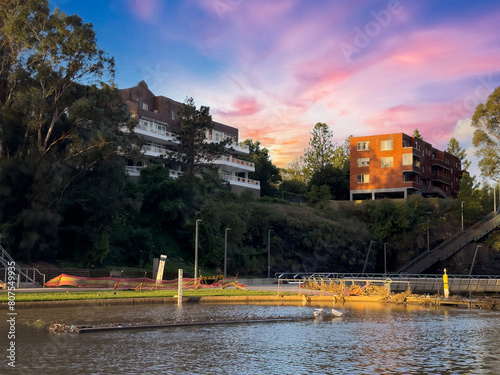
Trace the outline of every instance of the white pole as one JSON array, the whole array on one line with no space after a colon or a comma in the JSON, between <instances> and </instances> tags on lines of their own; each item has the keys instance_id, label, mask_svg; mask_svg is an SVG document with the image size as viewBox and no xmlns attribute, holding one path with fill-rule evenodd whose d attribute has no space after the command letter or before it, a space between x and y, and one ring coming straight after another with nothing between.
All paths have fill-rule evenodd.
<instances>
[{"instance_id":1,"label":"white pole","mask_svg":"<svg viewBox=\"0 0 500 375\"><path fill-rule=\"evenodd\" d=\"M225 240L224 257L224 279L228 278L227 277L227 241L228 231L232 229L230 228L225 228Z\"/></svg>"},{"instance_id":2,"label":"white pole","mask_svg":"<svg viewBox=\"0 0 500 375\"><path fill-rule=\"evenodd\" d=\"M271 229L269 229L268 232L268 276L266 277L270 278L270 235L273 230Z\"/></svg>"},{"instance_id":3,"label":"white pole","mask_svg":"<svg viewBox=\"0 0 500 375\"><path fill-rule=\"evenodd\" d=\"M194 278L194 283L195 287L196 287L198 275L198 223L202 221L201 219L197 219L196 221L195 230L195 259Z\"/></svg>"},{"instance_id":4,"label":"white pole","mask_svg":"<svg viewBox=\"0 0 500 375\"><path fill-rule=\"evenodd\" d=\"M179 269L178 272L178 305L181 305L182 303L182 295L183 273L183 269Z\"/></svg>"}]
</instances>

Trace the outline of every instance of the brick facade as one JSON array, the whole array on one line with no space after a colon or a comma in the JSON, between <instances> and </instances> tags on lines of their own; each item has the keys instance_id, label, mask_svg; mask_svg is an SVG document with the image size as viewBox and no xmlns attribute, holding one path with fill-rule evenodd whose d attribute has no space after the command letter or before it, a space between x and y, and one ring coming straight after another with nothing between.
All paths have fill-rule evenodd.
<instances>
[{"instance_id":1,"label":"brick facade","mask_svg":"<svg viewBox=\"0 0 500 375\"><path fill-rule=\"evenodd\" d=\"M447 152L436 149L429 143L421 139L401 133L355 137L350 137L350 200L385 198L404 198L411 194L418 194L446 198L454 198L458 195L461 172L461 166L460 159Z\"/></svg>"}]
</instances>

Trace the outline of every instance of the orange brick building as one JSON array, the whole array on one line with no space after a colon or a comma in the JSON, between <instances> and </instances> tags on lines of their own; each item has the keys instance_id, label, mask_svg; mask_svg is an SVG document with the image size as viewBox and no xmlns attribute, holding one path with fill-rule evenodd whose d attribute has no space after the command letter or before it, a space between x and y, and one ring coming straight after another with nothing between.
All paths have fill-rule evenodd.
<instances>
[{"instance_id":1,"label":"orange brick building","mask_svg":"<svg viewBox=\"0 0 500 375\"><path fill-rule=\"evenodd\" d=\"M390 198L405 198L411 194L420 194L427 196L446 198L454 198L458 195L461 173L461 163L459 158L445 151L440 151L424 140L401 133L355 137L350 138L350 200Z\"/></svg>"}]
</instances>

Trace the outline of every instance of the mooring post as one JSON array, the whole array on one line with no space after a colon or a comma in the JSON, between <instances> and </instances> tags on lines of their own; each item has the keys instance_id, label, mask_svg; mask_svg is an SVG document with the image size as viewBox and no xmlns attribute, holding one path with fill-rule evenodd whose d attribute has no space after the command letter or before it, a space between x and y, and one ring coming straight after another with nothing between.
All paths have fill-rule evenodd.
<instances>
[{"instance_id":1,"label":"mooring post","mask_svg":"<svg viewBox=\"0 0 500 375\"><path fill-rule=\"evenodd\" d=\"M449 298L449 292L448 277L446 267L444 270L443 279L444 293L444 297L445 299Z\"/></svg>"},{"instance_id":2,"label":"mooring post","mask_svg":"<svg viewBox=\"0 0 500 375\"><path fill-rule=\"evenodd\" d=\"M181 305L182 303L182 291L183 269L179 269L178 272L178 305Z\"/></svg>"}]
</instances>

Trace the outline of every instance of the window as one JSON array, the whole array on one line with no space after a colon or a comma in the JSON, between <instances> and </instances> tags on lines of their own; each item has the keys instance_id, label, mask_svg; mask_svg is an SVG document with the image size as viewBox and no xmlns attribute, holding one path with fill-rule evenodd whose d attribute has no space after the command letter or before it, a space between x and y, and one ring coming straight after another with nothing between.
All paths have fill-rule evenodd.
<instances>
[{"instance_id":1,"label":"window","mask_svg":"<svg viewBox=\"0 0 500 375\"><path fill-rule=\"evenodd\" d=\"M172 111L172 120L175 120L175 111Z\"/></svg>"},{"instance_id":2,"label":"window","mask_svg":"<svg viewBox=\"0 0 500 375\"><path fill-rule=\"evenodd\" d=\"M407 153L402 155L402 165L412 165L413 163L413 154L411 153Z\"/></svg>"},{"instance_id":3,"label":"window","mask_svg":"<svg viewBox=\"0 0 500 375\"><path fill-rule=\"evenodd\" d=\"M143 102L139 102L139 108L144 110L148 110L148 104L147 104Z\"/></svg>"},{"instance_id":4,"label":"window","mask_svg":"<svg viewBox=\"0 0 500 375\"><path fill-rule=\"evenodd\" d=\"M357 182L360 183L369 183L369 174L364 174L362 175L358 175L357 178Z\"/></svg>"},{"instance_id":5,"label":"window","mask_svg":"<svg viewBox=\"0 0 500 375\"><path fill-rule=\"evenodd\" d=\"M403 182L411 182L411 178L409 174L403 174Z\"/></svg>"},{"instance_id":6,"label":"window","mask_svg":"<svg viewBox=\"0 0 500 375\"><path fill-rule=\"evenodd\" d=\"M360 151L365 150L369 150L369 141L364 141L366 142L358 142L357 145L357 150Z\"/></svg>"},{"instance_id":7,"label":"window","mask_svg":"<svg viewBox=\"0 0 500 375\"><path fill-rule=\"evenodd\" d=\"M380 147L381 151L393 150L393 140L387 140L385 141L381 141L381 145Z\"/></svg>"},{"instance_id":8,"label":"window","mask_svg":"<svg viewBox=\"0 0 500 375\"><path fill-rule=\"evenodd\" d=\"M393 167L393 157L382 157L381 160L381 167L384 168L389 167Z\"/></svg>"},{"instance_id":9,"label":"window","mask_svg":"<svg viewBox=\"0 0 500 375\"><path fill-rule=\"evenodd\" d=\"M360 167L368 167L369 165L369 158L358 158L357 161L357 166Z\"/></svg>"}]
</instances>

